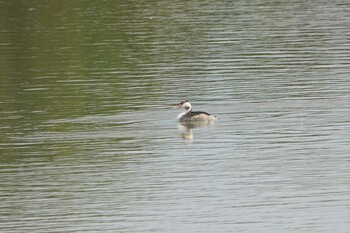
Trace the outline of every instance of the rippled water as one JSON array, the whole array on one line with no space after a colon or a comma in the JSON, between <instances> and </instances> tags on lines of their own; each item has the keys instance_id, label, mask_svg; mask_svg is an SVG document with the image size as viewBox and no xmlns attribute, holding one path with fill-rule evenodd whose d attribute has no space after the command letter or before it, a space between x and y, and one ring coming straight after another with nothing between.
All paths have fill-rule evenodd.
<instances>
[{"instance_id":1,"label":"rippled water","mask_svg":"<svg viewBox=\"0 0 350 233\"><path fill-rule=\"evenodd\" d=\"M0 184L0 232L350 232L350 173L349 169L350 107L350 4L346 1L176 1L157 1L0 1ZM184 99L189 99L196 110L206 111L219 116L219 120L211 125L197 127L178 124L173 106Z\"/></svg>"}]
</instances>

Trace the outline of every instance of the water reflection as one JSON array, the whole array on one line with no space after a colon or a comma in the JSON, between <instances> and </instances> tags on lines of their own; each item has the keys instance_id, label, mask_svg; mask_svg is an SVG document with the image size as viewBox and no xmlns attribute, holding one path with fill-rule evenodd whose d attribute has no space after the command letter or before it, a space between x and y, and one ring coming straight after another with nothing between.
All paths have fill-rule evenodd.
<instances>
[{"instance_id":1,"label":"water reflection","mask_svg":"<svg viewBox=\"0 0 350 233\"><path fill-rule=\"evenodd\" d=\"M207 127L210 125L214 124L214 122L212 121L197 121L193 122L179 122L178 127L181 131L185 131L180 133L181 137L181 138L185 140L188 143L193 143L194 137L194 129L196 128L200 128Z\"/></svg>"}]
</instances>

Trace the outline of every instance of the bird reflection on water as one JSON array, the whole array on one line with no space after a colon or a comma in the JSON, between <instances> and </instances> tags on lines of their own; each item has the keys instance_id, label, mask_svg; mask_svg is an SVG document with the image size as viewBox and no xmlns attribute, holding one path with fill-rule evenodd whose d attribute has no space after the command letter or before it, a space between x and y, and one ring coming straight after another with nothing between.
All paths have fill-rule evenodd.
<instances>
[{"instance_id":1,"label":"bird reflection on water","mask_svg":"<svg viewBox=\"0 0 350 233\"><path fill-rule=\"evenodd\" d=\"M188 143L193 143L194 137L194 129L197 128L202 128L207 127L213 123L214 122L206 121L197 121L195 122L179 122L178 127L182 132L181 133L181 138L187 142Z\"/></svg>"}]
</instances>

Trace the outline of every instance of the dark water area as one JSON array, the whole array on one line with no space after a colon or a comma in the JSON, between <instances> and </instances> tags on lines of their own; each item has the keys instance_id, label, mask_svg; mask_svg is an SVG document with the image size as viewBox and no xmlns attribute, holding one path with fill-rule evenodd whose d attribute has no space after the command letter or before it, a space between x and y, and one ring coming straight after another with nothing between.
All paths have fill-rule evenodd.
<instances>
[{"instance_id":1,"label":"dark water area","mask_svg":"<svg viewBox=\"0 0 350 233\"><path fill-rule=\"evenodd\" d=\"M350 4L346 1L187 1L17 1L0 1L0 232L333 232L349 232L350 226L350 139ZM218 116L218 121L209 125L184 125L178 123L176 117L180 112L171 108L184 99L190 100L195 111L205 111Z\"/></svg>"}]
</instances>

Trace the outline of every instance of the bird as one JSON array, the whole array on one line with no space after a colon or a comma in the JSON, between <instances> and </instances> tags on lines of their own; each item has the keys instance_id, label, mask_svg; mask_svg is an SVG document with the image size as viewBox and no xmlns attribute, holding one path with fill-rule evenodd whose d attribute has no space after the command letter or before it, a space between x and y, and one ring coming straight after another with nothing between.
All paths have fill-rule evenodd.
<instances>
[{"instance_id":1,"label":"bird","mask_svg":"<svg viewBox=\"0 0 350 233\"><path fill-rule=\"evenodd\" d=\"M211 122L216 120L217 118L217 116L212 115L206 112L200 111L192 111L192 107L191 103L187 100L181 102L173 108L175 109L184 108L188 111L178 114L178 116L177 117L180 122L193 122L202 121Z\"/></svg>"}]
</instances>

